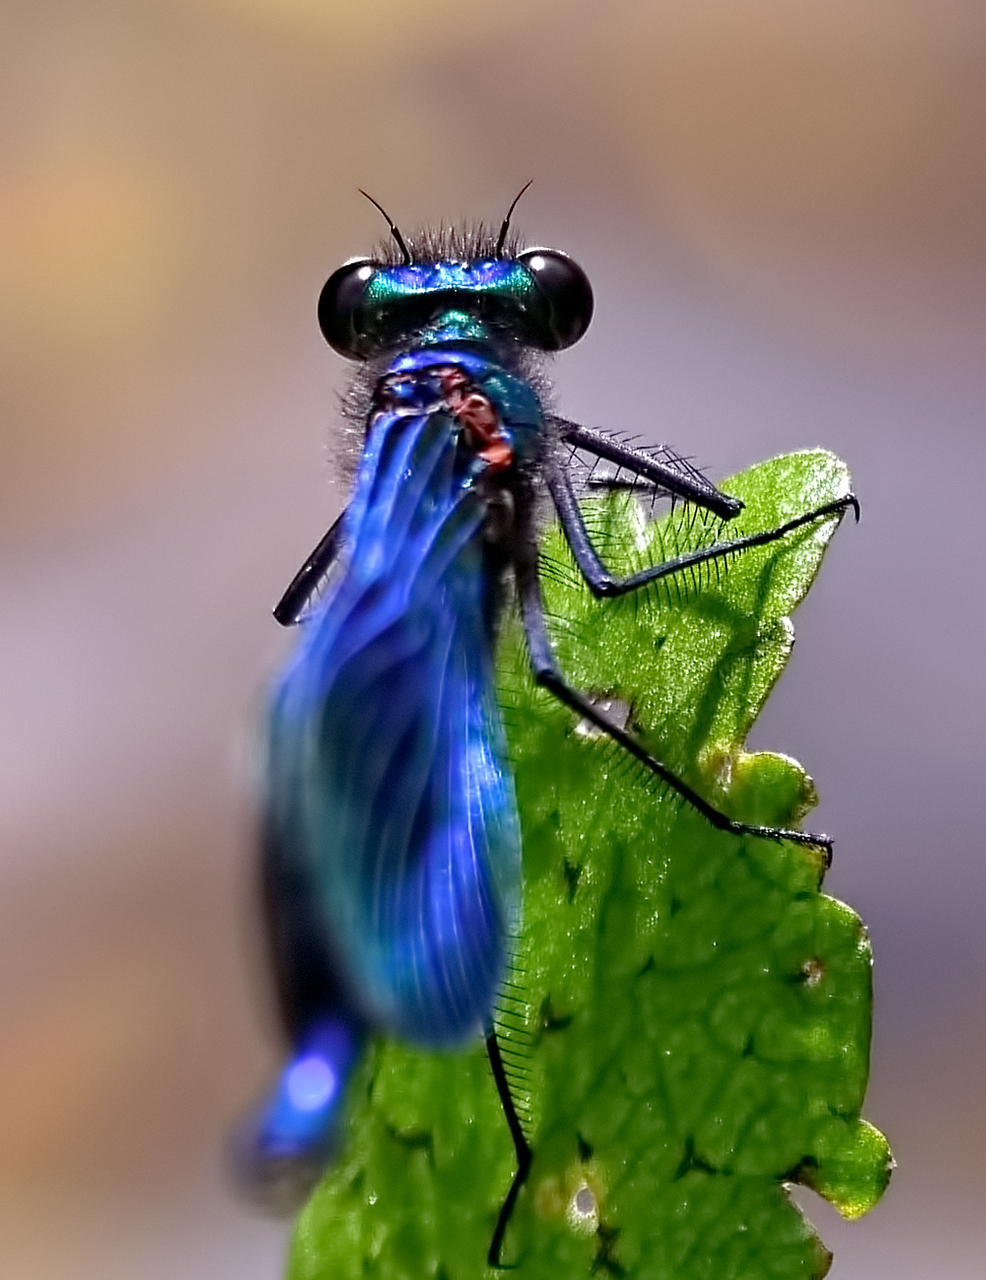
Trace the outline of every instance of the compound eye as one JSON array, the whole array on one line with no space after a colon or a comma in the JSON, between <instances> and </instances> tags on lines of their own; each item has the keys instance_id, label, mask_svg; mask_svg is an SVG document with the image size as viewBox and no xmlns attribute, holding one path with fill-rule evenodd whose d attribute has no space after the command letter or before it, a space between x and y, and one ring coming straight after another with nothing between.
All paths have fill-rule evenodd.
<instances>
[{"instance_id":1,"label":"compound eye","mask_svg":"<svg viewBox=\"0 0 986 1280\"><path fill-rule=\"evenodd\" d=\"M533 277L548 307L549 318L547 331L543 334L545 350L559 350L574 344L585 332L589 325L593 311L593 294L588 278L580 267L568 256L558 251L544 248L528 249L519 255L518 260Z\"/></svg>"},{"instance_id":2,"label":"compound eye","mask_svg":"<svg viewBox=\"0 0 986 1280\"><path fill-rule=\"evenodd\" d=\"M356 326L356 315L363 302L366 288L377 267L368 259L354 259L340 266L329 278L323 287L319 297L317 310L319 325L325 339L339 354L351 359L361 359L363 355L361 336Z\"/></svg>"}]
</instances>

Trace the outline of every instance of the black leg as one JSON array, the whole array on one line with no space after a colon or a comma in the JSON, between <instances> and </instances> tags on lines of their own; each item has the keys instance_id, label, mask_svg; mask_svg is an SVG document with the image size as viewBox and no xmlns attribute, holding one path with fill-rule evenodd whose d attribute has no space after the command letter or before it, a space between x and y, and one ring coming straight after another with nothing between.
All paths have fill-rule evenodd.
<instances>
[{"instance_id":1,"label":"black leg","mask_svg":"<svg viewBox=\"0 0 986 1280\"><path fill-rule=\"evenodd\" d=\"M306 605L333 563L338 552L338 542L343 513L334 522L293 579L273 611L275 619L283 626L291 626L298 622Z\"/></svg>"},{"instance_id":2,"label":"black leg","mask_svg":"<svg viewBox=\"0 0 986 1280\"><path fill-rule=\"evenodd\" d=\"M497 1089L515 1148L518 1168L500 1211L489 1248L487 1261L490 1266L499 1269L508 1269L499 1261L504 1235L519 1192L528 1175L533 1157L533 1152L524 1135L510 1091L495 1030L491 1030L486 1041L488 1055Z\"/></svg>"},{"instance_id":3,"label":"black leg","mask_svg":"<svg viewBox=\"0 0 986 1280\"><path fill-rule=\"evenodd\" d=\"M594 595L598 597L617 597L693 566L728 557L744 550L778 540L796 529L828 515L839 514L849 507L853 507L858 521L859 509L855 496L850 494L806 513L773 529L724 541L668 560L621 579L613 576L605 567L592 544L565 464L558 456L548 459L545 466L545 478L566 537L580 570Z\"/></svg>"},{"instance_id":4,"label":"black leg","mask_svg":"<svg viewBox=\"0 0 986 1280\"><path fill-rule=\"evenodd\" d=\"M726 519L734 518L744 507L741 501L719 490L694 469L686 469L684 465L677 467L642 450L636 449L567 419L549 415L548 420L556 429L561 440L629 470L653 483L662 489L705 508Z\"/></svg>"},{"instance_id":5,"label":"black leg","mask_svg":"<svg viewBox=\"0 0 986 1280\"><path fill-rule=\"evenodd\" d=\"M608 735L656 776L672 788L702 814L713 827L738 835L788 840L801 845L822 848L830 861L833 841L827 836L736 821L719 812L668 767L655 757L625 729L611 721L592 700L566 682L558 666L547 634L536 566L531 558L515 565L522 619L535 678L538 684L548 689L561 701Z\"/></svg>"}]
</instances>

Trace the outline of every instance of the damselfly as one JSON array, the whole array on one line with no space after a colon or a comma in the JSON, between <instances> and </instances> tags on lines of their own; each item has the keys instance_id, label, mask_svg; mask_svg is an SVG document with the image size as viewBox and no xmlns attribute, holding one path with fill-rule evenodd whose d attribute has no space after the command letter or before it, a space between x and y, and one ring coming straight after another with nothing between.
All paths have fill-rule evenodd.
<instances>
[{"instance_id":1,"label":"damselfly","mask_svg":"<svg viewBox=\"0 0 986 1280\"><path fill-rule=\"evenodd\" d=\"M300 643L274 687L266 738L263 863L267 915L282 1007L294 1054L273 1091L239 1135L241 1168L274 1199L294 1199L308 1190L330 1155L343 1085L367 1034L390 1031L422 1046L451 1046L483 1034L516 1151L517 1170L493 1232L488 1261L498 1266L505 1226L533 1158L504 1071L491 1017L522 907L519 827L494 684L494 653L499 619L508 603L519 609L535 680L588 724L614 741L718 829L827 847L826 837L743 824L726 817L650 752L606 702L571 687L555 659L542 606L538 569L538 507L550 497L578 568L596 597L614 597L777 539L856 503L850 494L773 529L727 538L619 579L609 572L589 538L571 468L575 450L614 465L632 486L690 503L728 522L743 506L669 451L636 448L546 410L538 359L576 343L590 323L594 301L587 276L567 255L547 248L520 249L509 228L513 205L498 230L404 236L388 218L392 242L374 258L352 259L329 276L317 312L325 339L360 368L350 402L365 435L348 505L301 569L274 612L280 623L303 623Z\"/></svg>"}]
</instances>

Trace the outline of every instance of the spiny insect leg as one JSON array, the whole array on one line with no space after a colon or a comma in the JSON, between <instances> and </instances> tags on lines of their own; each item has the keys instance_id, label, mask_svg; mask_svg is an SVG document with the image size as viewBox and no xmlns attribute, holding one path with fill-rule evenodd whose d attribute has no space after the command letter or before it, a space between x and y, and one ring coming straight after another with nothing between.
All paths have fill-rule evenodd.
<instances>
[{"instance_id":1,"label":"spiny insect leg","mask_svg":"<svg viewBox=\"0 0 986 1280\"><path fill-rule=\"evenodd\" d=\"M832 841L829 837L788 829L749 824L733 820L715 808L670 768L654 756L628 731L611 720L592 699L567 683L557 663L547 633L537 574L533 564L526 560L515 565L522 619L536 682L551 691L558 699L609 736L658 778L671 787L703 815L712 826L736 835L788 840L798 844L823 849L827 859L831 858Z\"/></svg>"},{"instance_id":2,"label":"spiny insect leg","mask_svg":"<svg viewBox=\"0 0 986 1280\"><path fill-rule=\"evenodd\" d=\"M499 1269L508 1269L501 1263L500 1256L504 1235L519 1192L528 1175L533 1157L533 1152L524 1135L510 1089L504 1064L495 1030L491 1029L485 1042L494 1079L515 1148L518 1167L499 1214L489 1248L487 1260L490 1266Z\"/></svg>"}]
</instances>

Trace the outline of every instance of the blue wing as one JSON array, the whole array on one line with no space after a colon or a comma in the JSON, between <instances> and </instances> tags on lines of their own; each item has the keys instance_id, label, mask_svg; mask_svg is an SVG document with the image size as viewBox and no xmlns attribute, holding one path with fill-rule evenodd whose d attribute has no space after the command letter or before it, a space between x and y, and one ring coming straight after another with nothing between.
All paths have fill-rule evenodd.
<instances>
[{"instance_id":1,"label":"blue wing","mask_svg":"<svg viewBox=\"0 0 986 1280\"><path fill-rule=\"evenodd\" d=\"M282 1004L295 1052L271 1091L233 1136L234 1165L245 1188L274 1208L294 1209L304 1200L333 1149L342 1089L368 1027L390 1030L415 1043L437 1046L460 1042L487 1025L519 912L521 870L519 829L493 681L494 584L488 579L481 537L486 505L456 447L457 427L444 412L376 416L341 532L342 568L307 624L301 644L275 689L268 725L264 870L268 918Z\"/></svg>"},{"instance_id":2,"label":"blue wing","mask_svg":"<svg viewBox=\"0 0 986 1280\"><path fill-rule=\"evenodd\" d=\"M520 907L520 839L511 782L503 766L502 728L493 685L492 602L481 537L486 505L456 451L456 426L444 412L376 416L341 533L346 566L312 621L273 698L267 749L268 827L282 875L309 895L308 918L348 998L366 1022L428 1046L458 1043L487 1025L504 965L507 941Z\"/></svg>"}]
</instances>

